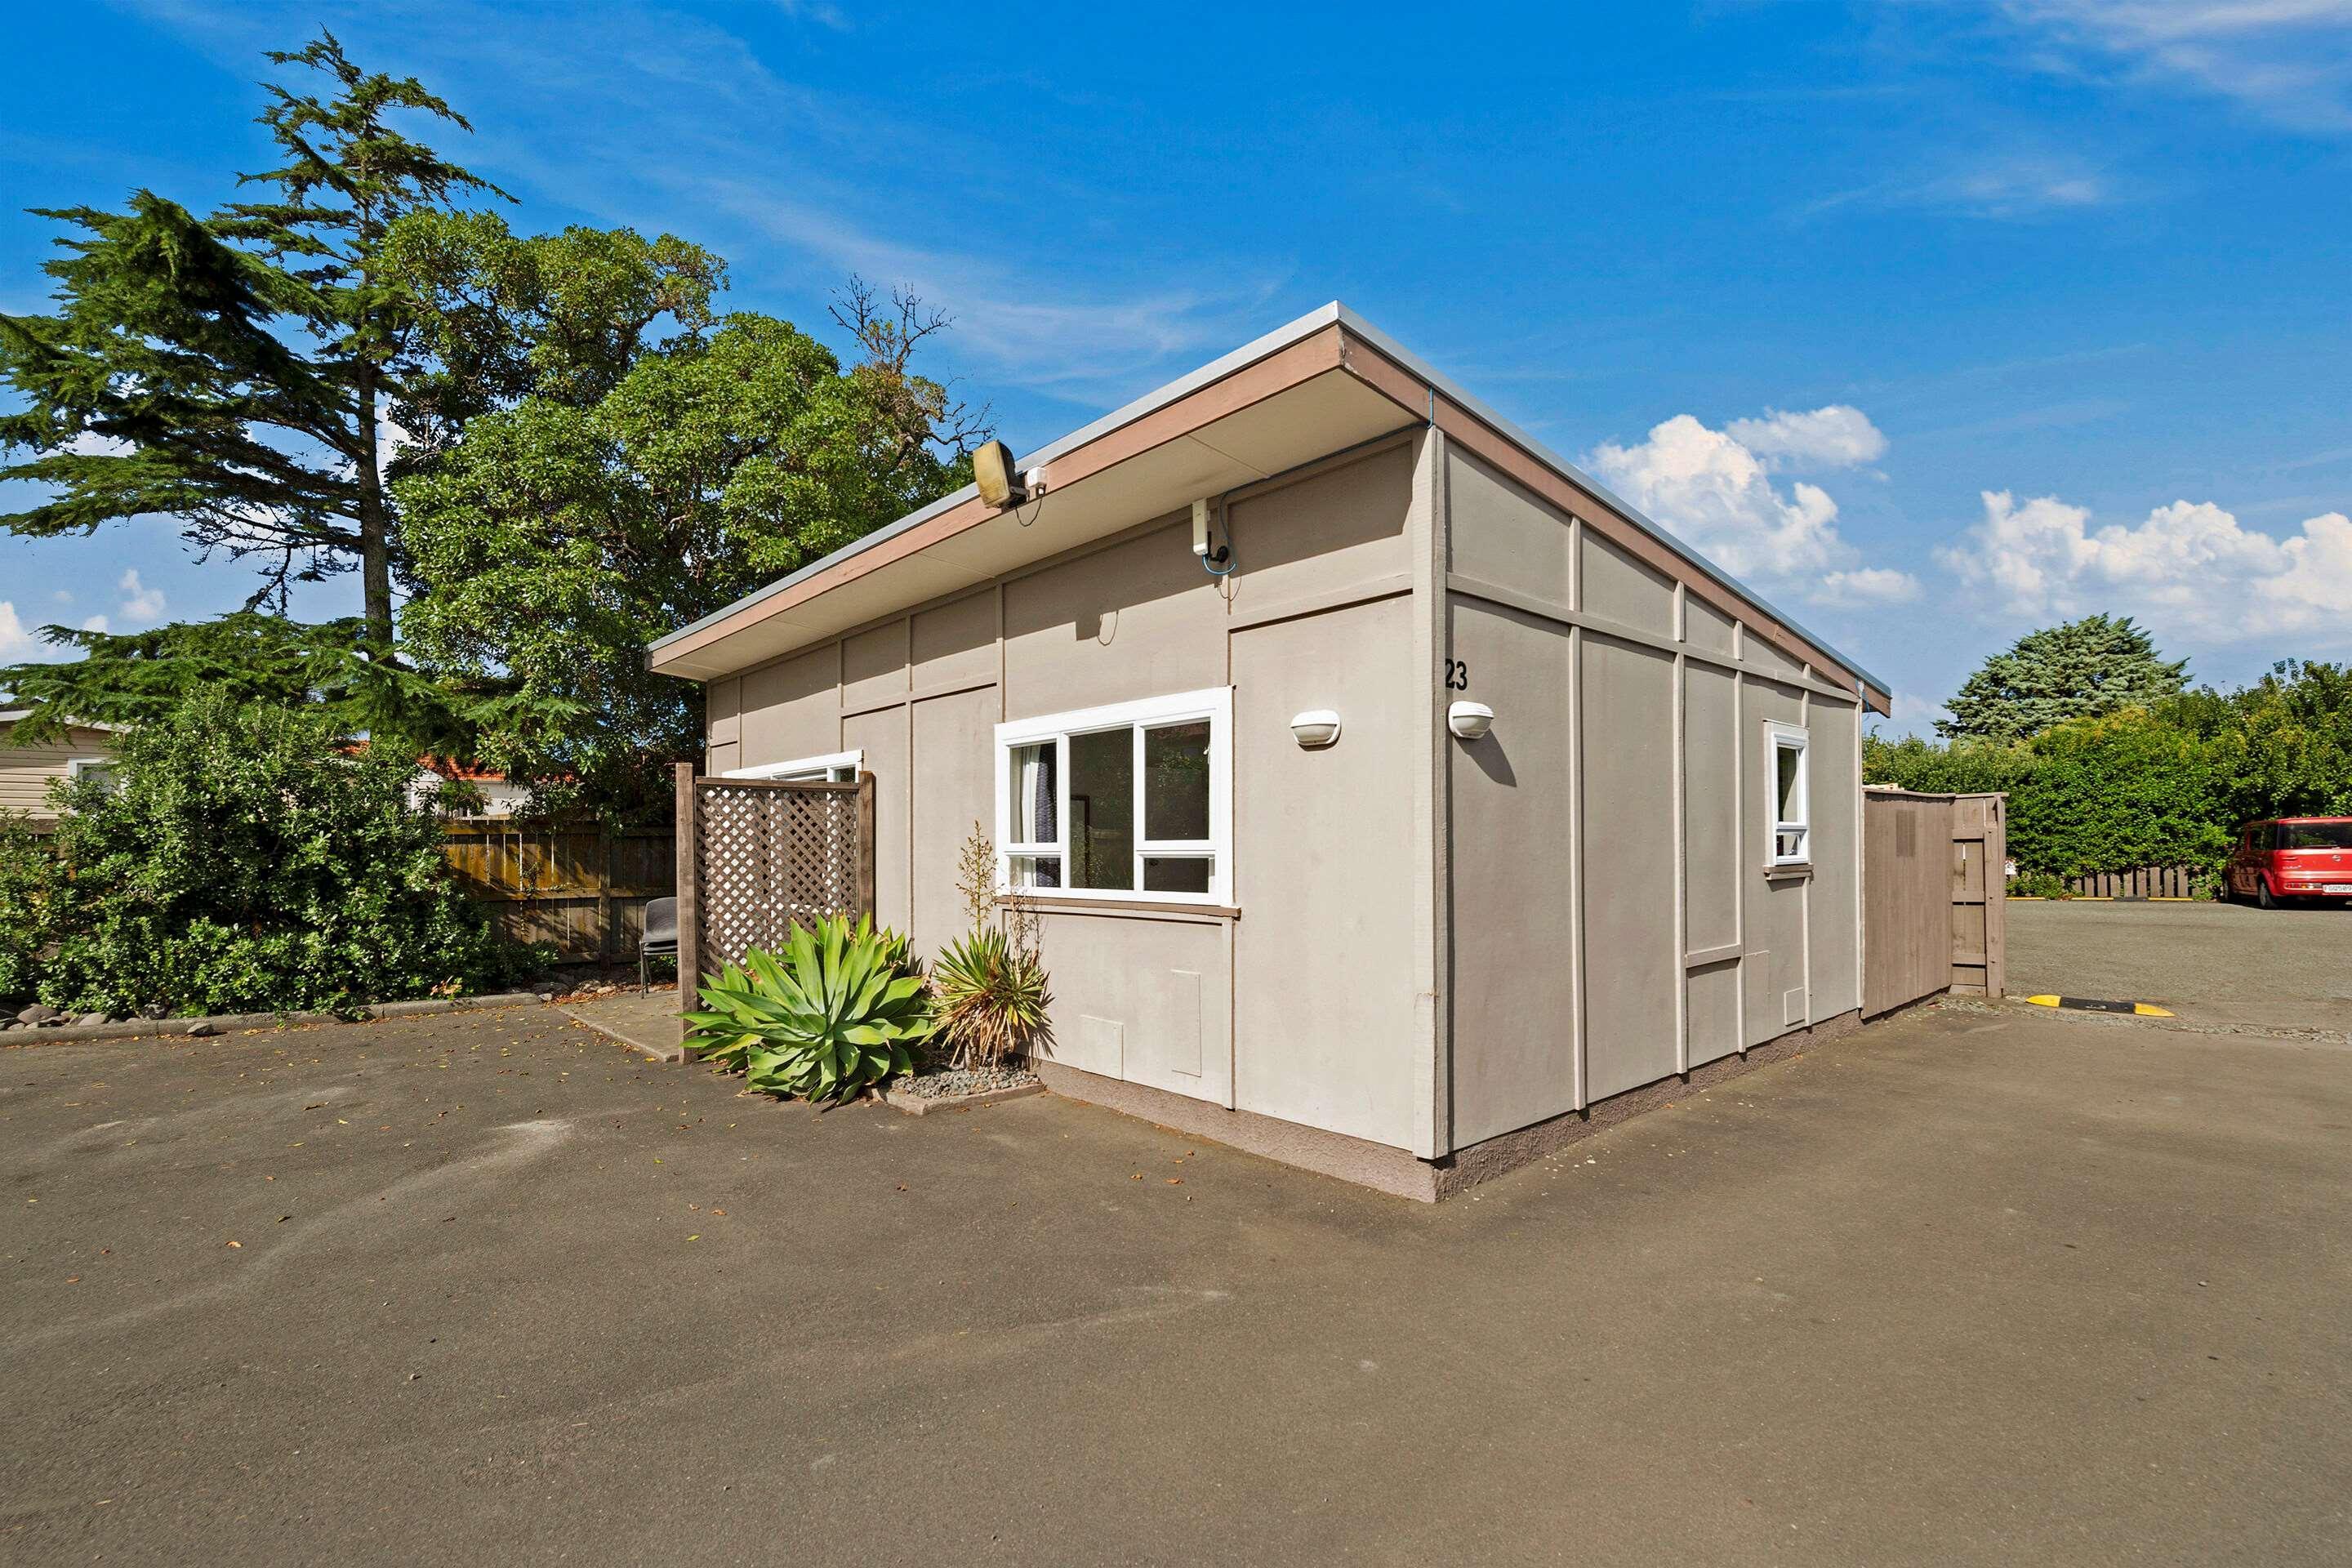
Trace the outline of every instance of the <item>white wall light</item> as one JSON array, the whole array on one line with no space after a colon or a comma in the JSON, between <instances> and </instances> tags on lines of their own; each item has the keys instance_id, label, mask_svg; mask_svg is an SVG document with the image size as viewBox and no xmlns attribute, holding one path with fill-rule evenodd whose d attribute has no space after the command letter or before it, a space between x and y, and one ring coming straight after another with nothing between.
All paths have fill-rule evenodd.
<instances>
[{"instance_id":1,"label":"white wall light","mask_svg":"<svg viewBox=\"0 0 2352 1568\"><path fill-rule=\"evenodd\" d=\"M1332 745L1339 736L1341 725L1339 715L1335 711L1328 710L1316 710L1299 712L1290 721L1290 727L1300 747L1309 749L1319 749Z\"/></svg>"},{"instance_id":2,"label":"white wall light","mask_svg":"<svg viewBox=\"0 0 2352 1568\"><path fill-rule=\"evenodd\" d=\"M1464 700L1453 702L1448 708L1447 723L1452 734L1465 741L1476 741L1488 733L1495 718L1493 709L1482 703Z\"/></svg>"}]
</instances>

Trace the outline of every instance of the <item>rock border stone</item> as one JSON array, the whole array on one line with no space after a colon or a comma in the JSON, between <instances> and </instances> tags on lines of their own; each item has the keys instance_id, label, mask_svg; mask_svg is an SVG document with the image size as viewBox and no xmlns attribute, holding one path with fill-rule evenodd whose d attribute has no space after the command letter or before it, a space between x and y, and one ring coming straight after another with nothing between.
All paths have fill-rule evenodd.
<instances>
[{"instance_id":1,"label":"rock border stone","mask_svg":"<svg viewBox=\"0 0 2352 1568\"><path fill-rule=\"evenodd\" d=\"M323 1013L263 1013L156 1019L138 1018L110 1024L56 1026L9 1031L0 1037L0 1048L58 1042L79 1042L150 1037L209 1037L256 1029L310 1026L545 1004L548 998L537 992L517 992L470 997L425 999L374 1004L348 1018Z\"/></svg>"},{"instance_id":2,"label":"rock border stone","mask_svg":"<svg viewBox=\"0 0 2352 1568\"><path fill-rule=\"evenodd\" d=\"M946 1110L969 1109L1040 1094L1046 1092L1046 1085L1040 1081L990 1089L961 1096L920 1097L887 1089L881 1090L880 1097L885 1103L904 1114L920 1116Z\"/></svg>"}]
</instances>

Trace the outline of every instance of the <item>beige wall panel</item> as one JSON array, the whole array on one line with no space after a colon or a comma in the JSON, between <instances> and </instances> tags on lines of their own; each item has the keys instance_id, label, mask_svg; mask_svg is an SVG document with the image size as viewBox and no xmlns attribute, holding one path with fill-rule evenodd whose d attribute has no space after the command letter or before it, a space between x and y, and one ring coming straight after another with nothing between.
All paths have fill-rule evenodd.
<instances>
[{"instance_id":1,"label":"beige wall panel","mask_svg":"<svg viewBox=\"0 0 2352 1568\"><path fill-rule=\"evenodd\" d=\"M1688 1062L1693 1068L1741 1049L1738 1016L1740 964L1735 961L1714 964L1691 972L1688 976Z\"/></svg>"},{"instance_id":2,"label":"beige wall panel","mask_svg":"<svg viewBox=\"0 0 2352 1568\"><path fill-rule=\"evenodd\" d=\"M1761 672L1790 677L1801 675L1804 668L1760 638L1746 639L1742 655L1743 662Z\"/></svg>"},{"instance_id":3,"label":"beige wall panel","mask_svg":"<svg viewBox=\"0 0 2352 1568\"><path fill-rule=\"evenodd\" d=\"M1735 622L1694 595L1685 595L1685 637L1694 647L1727 656L1733 649Z\"/></svg>"},{"instance_id":4,"label":"beige wall panel","mask_svg":"<svg viewBox=\"0 0 2352 1568\"><path fill-rule=\"evenodd\" d=\"M1455 448L1447 449L1452 569L1489 583L1518 589L1560 605L1569 604L1571 532L1569 518L1540 504L1507 480Z\"/></svg>"},{"instance_id":5,"label":"beige wall panel","mask_svg":"<svg viewBox=\"0 0 2352 1568\"><path fill-rule=\"evenodd\" d=\"M932 957L949 942L962 934L968 923L956 883L957 859L965 838L977 824L985 834L993 811L993 726L996 721L996 692L991 687L916 702L913 706L912 798L911 917L908 931L920 952Z\"/></svg>"},{"instance_id":6,"label":"beige wall panel","mask_svg":"<svg viewBox=\"0 0 2352 1568\"><path fill-rule=\"evenodd\" d=\"M1016 719L1225 685L1224 601L1192 551L1188 518L1134 540L1009 583L1005 587L1005 717Z\"/></svg>"},{"instance_id":7,"label":"beige wall panel","mask_svg":"<svg viewBox=\"0 0 2352 1568\"><path fill-rule=\"evenodd\" d=\"M905 696L908 689L908 624L903 618L845 638L842 644L843 706L847 709L867 708Z\"/></svg>"},{"instance_id":8,"label":"beige wall panel","mask_svg":"<svg viewBox=\"0 0 2352 1568\"><path fill-rule=\"evenodd\" d=\"M66 745L16 746L0 742L0 812L26 813L44 822L54 822L57 813L47 801L50 784L69 777L71 760L111 755L114 750L106 732L79 729L69 731Z\"/></svg>"},{"instance_id":9,"label":"beige wall panel","mask_svg":"<svg viewBox=\"0 0 2352 1568\"><path fill-rule=\"evenodd\" d=\"M1642 563L1589 529L1581 534L1581 610L1667 638L1675 635L1673 586L1668 579Z\"/></svg>"},{"instance_id":10,"label":"beige wall panel","mask_svg":"<svg viewBox=\"0 0 2352 1568\"><path fill-rule=\"evenodd\" d=\"M1570 727L1570 645L1567 630L1480 601L1454 599L1449 657L1467 662L1473 673L1469 697L1495 708L1498 720L1486 738L1468 744L1445 737L1451 777L1453 1131L1454 1147L1473 1143L1574 1107L1574 910L1571 877L1573 736Z\"/></svg>"},{"instance_id":11,"label":"beige wall panel","mask_svg":"<svg viewBox=\"0 0 2352 1568\"><path fill-rule=\"evenodd\" d=\"M1682 983L1681 948L1675 924L1672 712L1674 664L1672 656L1588 633L1584 640L1580 683L1583 797L1586 1099L1596 1100L1672 1075L1677 1068L1677 988Z\"/></svg>"},{"instance_id":12,"label":"beige wall panel","mask_svg":"<svg viewBox=\"0 0 2352 1568\"><path fill-rule=\"evenodd\" d=\"M740 741L740 679L737 678L709 683L706 688L707 740L713 745Z\"/></svg>"},{"instance_id":13,"label":"beige wall panel","mask_svg":"<svg viewBox=\"0 0 2352 1568\"><path fill-rule=\"evenodd\" d=\"M903 933L908 931L910 910L909 840L910 776L907 710L902 706L853 717L844 723L844 749L863 751L863 768L875 775L875 921Z\"/></svg>"},{"instance_id":14,"label":"beige wall panel","mask_svg":"<svg viewBox=\"0 0 2352 1568\"><path fill-rule=\"evenodd\" d=\"M1765 721L1799 723L1801 716L1798 696L1783 688L1743 676L1738 741L1741 797L1747 847L1738 869L1745 893L1744 980L1747 1044L1762 1043L1788 1031L1791 991L1800 992L1795 1003L1802 1019L1806 930L1804 880L1790 879L1766 879L1761 871L1767 859L1766 815L1771 808Z\"/></svg>"},{"instance_id":15,"label":"beige wall panel","mask_svg":"<svg viewBox=\"0 0 2352 1568\"><path fill-rule=\"evenodd\" d=\"M1737 676L1691 661L1685 665L1685 947L1694 952L1738 942L1741 887L1738 759L1737 755Z\"/></svg>"},{"instance_id":16,"label":"beige wall panel","mask_svg":"<svg viewBox=\"0 0 2352 1568\"><path fill-rule=\"evenodd\" d=\"M1858 916L1860 824L1856 767L1859 731L1857 706L1815 698L1808 703L1810 809L1813 826L1815 874L1808 898L1811 1015L1817 1021L1858 1008L1862 999Z\"/></svg>"},{"instance_id":17,"label":"beige wall panel","mask_svg":"<svg viewBox=\"0 0 2352 1568\"><path fill-rule=\"evenodd\" d=\"M1040 938L1053 988L1054 1061L1219 1103L1226 1101L1231 1082L1232 976L1225 923L1066 914L1045 915Z\"/></svg>"},{"instance_id":18,"label":"beige wall panel","mask_svg":"<svg viewBox=\"0 0 2352 1568\"><path fill-rule=\"evenodd\" d=\"M1413 457L1411 446L1399 446L1232 505L1227 511L1237 568L1231 580L1234 606L1243 612L1408 571L1405 536Z\"/></svg>"},{"instance_id":19,"label":"beige wall panel","mask_svg":"<svg viewBox=\"0 0 2352 1568\"><path fill-rule=\"evenodd\" d=\"M741 766L740 744L730 742L708 746L704 767L705 774L720 775L733 771Z\"/></svg>"},{"instance_id":20,"label":"beige wall panel","mask_svg":"<svg viewBox=\"0 0 2352 1568\"><path fill-rule=\"evenodd\" d=\"M829 644L742 676L741 766L756 766L841 751L838 692L839 647Z\"/></svg>"},{"instance_id":21,"label":"beige wall panel","mask_svg":"<svg viewBox=\"0 0 2352 1568\"><path fill-rule=\"evenodd\" d=\"M1403 1148L1411 1145L1416 994L1410 899L1412 857L1428 853L1429 825L1413 822L1407 770L1428 766L1412 709L1427 694L1426 675L1412 668L1412 600L1399 597L1239 631L1232 637L1235 690L1234 879L1242 917L1235 929L1235 1100L1239 1107ZM1344 726L1337 745L1313 752L1299 748L1286 727L1293 713L1313 707L1337 710Z\"/></svg>"},{"instance_id":22,"label":"beige wall panel","mask_svg":"<svg viewBox=\"0 0 2352 1568\"><path fill-rule=\"evenodd\" d=\"M917 614L912 618L913 687L919 691L951 684L994 681L997 670L996 635L996 594L992 588Z\"/></svg>"}]
</instances>

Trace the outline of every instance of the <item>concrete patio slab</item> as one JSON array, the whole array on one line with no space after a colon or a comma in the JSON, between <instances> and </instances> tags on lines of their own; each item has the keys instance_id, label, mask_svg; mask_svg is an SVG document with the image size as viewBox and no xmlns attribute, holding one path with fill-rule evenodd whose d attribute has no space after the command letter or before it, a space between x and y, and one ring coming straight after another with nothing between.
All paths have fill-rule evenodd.
<instances>
[{"instance_id":1,"label":"concrete patio slab","mask_svg":"<svg viewBox=\"0 0 2352 1568\"><path fill-rule=\"evenodd\" d=\"M678 1012L684 1004L677 990L653 990L643 996L632 989L592 1000L558 1005L565 1015L660 1063L684 1061L683 1024Z\"/></svg>"}]
</instances>

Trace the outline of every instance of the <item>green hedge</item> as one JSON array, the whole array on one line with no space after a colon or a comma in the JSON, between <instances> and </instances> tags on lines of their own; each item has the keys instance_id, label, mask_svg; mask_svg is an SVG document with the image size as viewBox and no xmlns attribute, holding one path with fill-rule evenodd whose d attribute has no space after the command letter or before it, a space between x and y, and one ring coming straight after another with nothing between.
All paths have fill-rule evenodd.
<instances>
[{"instance_id":1,"label":"green hedge","mask_svg":"<svg viewBox=\"0 0 2352 1568\"><path fill-rule=\"evenodd\" d=\"M500 942L455 885L444 861L439 821L407 804L414 758L343 746L318 715L200 694L167 721L127 734L110 784L85 778L61 793L67 810L47 847L18 832L0 837L0 994L26 994L64 1010L127 1014L155 1005L175 1014L275 1011L345 1011L369 1002L471 992L511 984L545 964L545 954Z\"/></svg>"},{"instance_id":2,"label":"green hedge","mask_svg":"<svg viewBox=\"0 0 2352 1568\"><path fill-rule=\"evenodd\" d=\"M2020 743L1865 740L1864 782L1932 792L2005 791L2010 795L2009 845L2021 872L2064 878L2165 865L2218 871L2242 822L2277 816L2352 814L2352 669L2289 660L2252 686L2227 694L2205 689L2108 715L2054 726Z\"/></svg>"}]
</instances>

